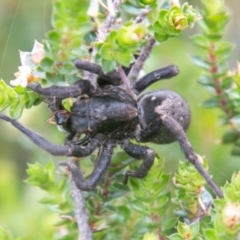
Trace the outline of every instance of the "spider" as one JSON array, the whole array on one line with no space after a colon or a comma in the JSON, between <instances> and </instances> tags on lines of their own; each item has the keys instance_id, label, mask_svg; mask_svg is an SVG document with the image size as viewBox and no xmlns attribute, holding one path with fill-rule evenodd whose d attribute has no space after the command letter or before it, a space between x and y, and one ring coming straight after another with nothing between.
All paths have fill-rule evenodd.
<instances>
[{"instance_id":1,"label":"spider","mask_svg":"<svg viewBox=\"0 0 240 240\"><path fill-rule=\"evenodd\" d=\"M95 188L104 174L107 170L110 163L114 148L118 145L130 156L143 162L136 171L130 170L126 171L124 178L125 184L129 177L144 178L147 174L153 164L155 154L153 150L149 147L131 143L130 139L134 139L140 143L150 142L160 144L167 144L178 141L185 156L196 168L216 194L220 197L222 196L221 190L217 186L202 166L199 160L185 134L190 122L190 110L186 101L179 95L175 92L167 90L157 90L146 93L138 97L145 89L155 82L163 79L167 79L177 75L179 71L177 66L173 65L156 70L139 79L136 83L132 85L132 93L120 86L122 83L119 73L115 70L105 75L99 65L76 59L75 64L77 68L95 73L98 77L96 82L81 79L71 86L53 86L44 88L39 84L29 84L28 88L45 97L53 114L47 122L54 123L60 126L66 131L67 135L65 142L62 146L51 143L36 133L28 129L15 120L3 115L0 116L3 120L8 121L31 139L36 144L41 148L53 155L62 155L78 157L86 157L93 153L95 149L99 148L100 150L92 173L85 180L77 165L66 164L78 188L84 191L90 191ZM70 112L63 108L61 103L63 99L70 98L77 98L72 106ZM130 69L124 69L127 75ZM74 141L77 137L78 141Z\"/></svg>"}]
</instances>

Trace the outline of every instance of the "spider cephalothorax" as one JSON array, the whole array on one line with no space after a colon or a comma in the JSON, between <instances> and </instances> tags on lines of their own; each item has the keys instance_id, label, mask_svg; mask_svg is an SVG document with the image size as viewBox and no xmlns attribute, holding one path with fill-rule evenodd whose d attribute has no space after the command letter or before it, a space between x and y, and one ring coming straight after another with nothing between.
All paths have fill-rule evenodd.
<instances>
[{"instance_id":1,"label":"spider cephalothorax","mask_svg":"<svg viewBox=\"0 0 240 240\"><path fill-rule=\"evenodd\" d=\"M153 83L162 79L170 78L178 74L178 68L172 65L152 72L143 77L133 85L131 90L126 90L120 86L122 82L117 70L107 74L104 74L99 66L93 64L89 65L85 64L87 68L94 67L91 72L99 74L99 78L95 83L87 80L79 80L74 85L66 87L53 86L47 88L43 88L38 84L32 84L27 87L45 97L53 114L49 121L62 126L68 134L64 145L62 146L52 144L35 133L24 127L19 122L2 115L0 117L5 120L10 122L27 136L40 147L54 155L63 155L79 157L84 157L90 155L95 149L99 148L100 150L96 164L92 173L87 179L83 178L82 174L75 165L67 165L78 188L87 191L94 189L101 178L108 168L114 148L118 143L124 151L132 157L136 159L142 159L143 161L138 170L134 171L128 170L125 174L125 183L129 176L139 178L145 177L153 164L155 154L153 150L149 147L131 143L130 139L134 139L140 142L151 142L159 144L167 144L176 141L178 141L186 157L198 170L218 195L221 196L221 192L206 172L198 160L197 156L194 152L185 134L190 122L190 111L187 103L181 96L174 92L167 90L158 90L147 93L138 98L140 93ZM70 97L76 99L69 112L63 108L61 104L62 100ZM79 60L75 62L76 67L82 66L82 61Z\"/></svg>"}]
</instances>

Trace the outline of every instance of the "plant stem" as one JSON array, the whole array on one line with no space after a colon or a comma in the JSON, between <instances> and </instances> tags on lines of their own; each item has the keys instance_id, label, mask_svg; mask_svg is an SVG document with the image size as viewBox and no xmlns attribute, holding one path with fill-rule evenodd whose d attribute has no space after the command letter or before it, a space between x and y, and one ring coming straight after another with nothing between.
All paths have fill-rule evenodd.
<instances>
[{"instance_id":1,"label":"plant stem","mask_svg":"<svg viewBox=\"0 0 240 240\"><path fill-rule=\"evenodd\" d=\"M228 100L225 96L224 98L224 92L221 88L221 80L219 77L213 76L216 75L218 73L219 69L217 62L217 58L214 53L215 48L215 44L211 44L210 48L209 49L209 59L212 66L210 70L214 84L214 86L217 96L218 96L220 105L223 111L224 111L228 118L229 120L232 116L232 112L228 109Z\"/></svg>"},{"instance_id":2,"label":"plant stem","mask_svg":"<svg viewBox=\"0 0 240 240\"><path fill-rule=\"evenodd\" d=\"M149 56L156 41L152 36L149 36L148 42L144 47L141 52L132 68L128 76L129 80L131 84L135 83L138 77L140 70L144 69L143 68L143 64L144 64L146 60Z\"/></svg>"},{"instance_id":3,"label":"plant stem","mask_svg":"<svg viewBox=\"0 0 240 240\"><path fill-rule=\"evenodd\" d=\"M88 223L88 214L87 216L85 201L83 192L79 189L77 187L73 179L71 179L71 194L75 204L75 216L79 231L79 240L92 240L92 232ZM69 157L67 161L71 164L77 164L77 161L74 160L77 159L73 157Z\"/></svg>"}]
</instances>

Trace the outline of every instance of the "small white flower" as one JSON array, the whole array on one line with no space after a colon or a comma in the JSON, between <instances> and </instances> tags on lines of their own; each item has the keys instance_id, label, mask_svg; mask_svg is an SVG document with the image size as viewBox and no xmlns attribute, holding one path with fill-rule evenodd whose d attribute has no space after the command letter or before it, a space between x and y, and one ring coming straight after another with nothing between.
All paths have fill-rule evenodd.
<instances>
[{"instance_id":1,"label":"small white flower","mask_svg":"<svg viewBox=\"0 0 240 240\"><path fill-rule=\"evenodd\" d=\"M240 205L236 203L227 203L224 208L223 211L223 221L226 226L230 229L234 229L240 222Z\"/></svg>"},{"instance_id":2,"label":"small white flower","mask_svg":"<svg viewBox=\"0 0 240 240\"><path fill-rule=\"evenodd\" d=\"M11 80L10 83L11 85L15 86L19 86L26 87L30 82L34 81L38 81L40 78L32 74L32 70L30 66L32 66L31 62L35 63L36 64L40 63L44 56L44 49L43 45L35 40L32 52L29 52L19 51L20 55L20 59L22 66L20 66L18 67L19 71L14 74L16 78L15 80Z\"/></svg>"},{"instance_id":3,"label":"small white flower","mask_svg":"<svg viewBox=\"0 0 240 240\"><path fill-rule=\"evenodd\" d=\"M18 67L19 70L20 71L14 74L16 78L15 80L11 80L10 83L11 85L15 86L19 86L19 85L23 87L26 87L31 80L33 79L33 75L31 73L31 68L28 66L22 66Z\"/></svg>"},{"instance_id":4,"label":"small white flower","mask_svg":"<svg viewBox=\"0 0 240 240\"><path fill-rule=\"evenodd\" d=\"M99 10L99 4L98 0L91 0L90 3L89 7L87 11L87 15L93 18L96 18L98 16Z\"/></svg>"},{"instance_id":5,"label":"small white flower","mask_svg":"<svg viewBox=\"0 0 240 240\"><path fill-rule=\"evenodd\" d=\"M34 44L31 54L31 59L35 64L39 64L44 57L45 53L44 51L44 47L43 44L42 44L35 40L34 43Z\"/></svg>"},{"instance_id":6,"label":"small white flower","mask_svg":"<svg viewBox=\"0 0 240 240\"><path fill-rule=\"evenodd\" d=\"M32 55L31 54L31 52L26 52L19 50L20 58L20 59L22 66L27 66L27 60L28 56Z\"/></svg>"}]
</instances>

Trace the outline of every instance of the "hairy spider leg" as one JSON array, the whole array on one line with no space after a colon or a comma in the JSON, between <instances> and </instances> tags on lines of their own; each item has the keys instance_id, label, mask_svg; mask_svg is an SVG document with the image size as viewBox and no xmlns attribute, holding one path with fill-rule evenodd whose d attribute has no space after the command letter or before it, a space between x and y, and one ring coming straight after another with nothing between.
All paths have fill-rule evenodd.
<instances>
[{"instance_id":1,"label":"hairy spider leg","mask_svg":"<svg viewBox=\"0 0 240 240\"><path fill-rule=\"evenodd\" d=\"M152 166L154 162L155 153L154 152L151 148L135 144L133 144L128 140L124 140L121 146L124 151L130 156L134 158L139 160L142 159L143 161L138 170L134 171L135 170L130 170L126 171L124 178L124 183L126 184L129 176L137 178L144 178L147 174Z\"/></svg>"},{"instance_id":2,"label":"hairy spider leg","mask_svg":"<svg viewBox=\"0 0 240 240\"><path fill-rule=\"evenodd\" d=\"M111 84L116 86L122 84L122 82L121 78L119 74L116 70L114 70L110 72L105 74L103 71L101 66L97 64L93 63L83 60L78 59L74 61L74 64L78 69L90 72L95 74L99 76L98 77L97 81L99 85Z\"/></svg>"},{"instance_id":3,"label":"hairy spider leg","mask_svg":"<svg viewBox=\"0 0 240 240\"><path fill-rule=\"evenodd\" d=\"M151 72L140 79L133 85L133 90L136 95L138 95L148 87L152 84L156 82L164 79L168 79L172 77L177 75L179 72L179 70L177 66L173 65L169 65L169 66Z\"/></svg>"},{"instance_id":4,"label":"hairy spider leg","mask_svg":"<svg viewBox=\"0 0 240 240\"><path fill-rule=\"evenodd\" d=\"M160 117L162 122L174 135L178 141L184 153L186 158L189 162L193 164L198 171L206 181L218 197L222 198L223 197L223 193L215 183L210 176L203 167L201 163L199 162L198 158L193 149L189 141L188 140L186 135L181 125L173 118L165 114L160 114Z\"/></svg>"},{"instance_id":5,"label":"hairy spider leg","mask_svg":"<svg viewBox=\"0 0 240 240\"><path fill-rule=\"evenodd\" d=\"M52 98L54 97L58 99L62 99L74 97L78 97L81 95L86 94L90 96L94 92L96 88L95 87L90 81L80 79L82 80L77 81L74 85L68 86L54 86L42 88L40 84L29 84L28 87L37 93L43 96Z\"/></svg>"},{"instance_id":6,"label":"hairy spider leg","mask_svg":"<svg viewBox=\"0 0 240 240\"><path fill-rule=\"evenodd\" d=\"M101 134L98 134L88 142L88 144L84 146L79 146L74 144L62 145L57 145L50 142L45 139L38 134L25 127L20 123L16 120L10 118L4 115L0 114L0 118L8 122L9 122L20 131L24 134L33 142L39 147L53 155L58 156L69 156L84 157L90 155L96 148L100 146L105 139L105 136Z\"/></svg>"},{"instance_id":7,"label":"hairy spider leg","mask_svg":"<svg viewBox=\"0 0 240 240\"><path fill-rule=\"evenodd\" d=\"M109 140L107 143L106 142L102 148L101 147L100 153L96 161L96 163L92 172L85 180L81 172L77 166L73 163L64 163L60 165L66 165L71 173L72 178L79 189L83 191L91 191L95 189L98 183L101 179L107 170L109 166L115 144Z\"/></svg>"}]
</instances>

